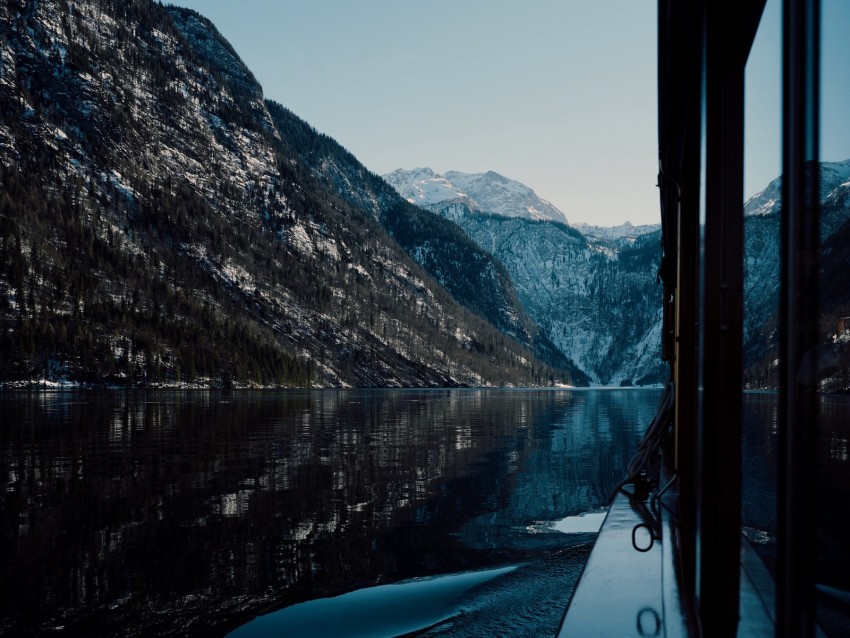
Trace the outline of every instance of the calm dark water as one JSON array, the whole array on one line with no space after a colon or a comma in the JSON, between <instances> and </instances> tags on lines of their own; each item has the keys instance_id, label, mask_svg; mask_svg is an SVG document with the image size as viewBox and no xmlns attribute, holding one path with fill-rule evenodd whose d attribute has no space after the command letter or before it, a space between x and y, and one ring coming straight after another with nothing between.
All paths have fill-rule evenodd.
<instances>
[{"instance_id":1,"label":"calm dark water","mask_svg":"<svg viewBox=\"0 0 850 638\"><path fill-rule=\"evenodd\" d=\"M550 523L603 507L610 488L618 481L657 405L658 390L454 390L450 391L297 391L282 393L206 393L202 392L5 394L0 405L0 635L209 635L368 636L392 636L430 626L427 636L553 636L595 534ZM821 583L848 590L850 509L850 399L825 396L820 410L819 563ZM776 396L754 394L746 396L744 529L770 567L775 540ZM821 595L819 610L825 623L845 627L840 603Z\"/></svg>"},{"instance_id":2,"label":"calm dark water","mask_svg":"<svg viewBox=\"0 0 850 638\"><path fill-rule=\"evenodd\" d=\"M601 508L655 411L658 391L458 390L454 391L296 391L284 393L71 393L4 395L0 400L0 631L9 635L222 635L259 615L285 607L310 615L312 607L291 605L333 596L343 605L363 588L405 581L398 587L370 589L386 608L399 605L416 588L423 626L446 618L445 597L459 588L471 589L463 616L432 631L451 626L462 636L462 624L473 622L480 633L497 617L513 616L516 636L554 634L594 534L560 532L544 523ZM363 629L362 635L386 635L396 630L390 625ZM302 635L297 624L276 629L280 635ZM354 617L348 631L336 626L337 635L356 635ZM503 621L494 636L510 631Z\"/></svg>"},{"instance_id":3,"label":"calm dark water","mask_svg":"<svg viewBox=\"0 0 850 638\"><path fill-rule=\"evenodd\" d=\"M816 554L816 573L819 586L817 597L817 620L829 636L850 636L850 396L823 395L818 398L818 443L817 466L816 516L817 541ZM744 408L745 428L743 446L744 469L743 514L744 533L771 572L775 574L777 516L776 511L777 460L779 452L777 395L765 393L745 395Z\"/></svg>"}]
</instances>

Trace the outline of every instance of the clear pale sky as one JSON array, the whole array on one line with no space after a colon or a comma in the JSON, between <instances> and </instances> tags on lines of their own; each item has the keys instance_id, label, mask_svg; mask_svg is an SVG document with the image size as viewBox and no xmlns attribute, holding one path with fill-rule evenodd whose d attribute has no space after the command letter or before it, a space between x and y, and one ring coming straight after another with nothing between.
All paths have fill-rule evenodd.
<instances>
[{"instance_id":1,"label":"clear pale sky","mask_svg":"<svg viewBox=\"0 0 850 638\"><path fill-rule=\"evenodd\" d=\"M768 0L746 69L745 140L745 198L755 194L781 173L781 0ZM850 159L850 52L850 0L822 0L821 75L821 139L820 158L825 161L840 161Z\"/></svg>"},{"instance_id":2,"label":"clear pale sky","mask_svg":"<svg viewBox=\"0 0 850 638\"><path fill-rule=\"evenodd\" d=\"M266 97L279 102L347 148L375 173L427 165L436 171L497 172L523 182L561 209L570 220L607 225L658 222L656 98L656 3L652 0L416 0L177 0L211 19L262 84ZM748 66L746 196L756 192L779 174L779 0L769 0L766 19ZM824 73L840 73L844 86L833 97L824 92L824 160L850 159L850 126L845 125L850 96L845 66L850 57L850 1L824 0Z\"/></svg>"}]
</instances>

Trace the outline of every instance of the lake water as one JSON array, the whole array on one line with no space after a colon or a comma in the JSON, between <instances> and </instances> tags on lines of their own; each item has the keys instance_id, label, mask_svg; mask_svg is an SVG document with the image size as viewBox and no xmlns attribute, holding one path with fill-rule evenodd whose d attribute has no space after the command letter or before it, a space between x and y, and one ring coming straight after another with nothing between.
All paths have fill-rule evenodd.
<instances>
[{"instance_id":1,"label":"lake water","mask_svg":"<svg viewBox=\"0 0 850 638\"><path fill-rule=\"evenodd\" d=\"M76 393L6 394L0 398L0 635L233 635L392 636L431 627L428 636L544 636L554 634L590 548L609 490L620 478L640 436L654 414L660 390L373 390L363 391ZM772 480L771 399L749 396L761 433L747 438L744 454L752 458L750 488ZM744 502L749 536L768 539L762 549L769 557L770 501L753 497ZM847 429L837 428L827 455L847 471Z\"/></svg>"}]
</instances>

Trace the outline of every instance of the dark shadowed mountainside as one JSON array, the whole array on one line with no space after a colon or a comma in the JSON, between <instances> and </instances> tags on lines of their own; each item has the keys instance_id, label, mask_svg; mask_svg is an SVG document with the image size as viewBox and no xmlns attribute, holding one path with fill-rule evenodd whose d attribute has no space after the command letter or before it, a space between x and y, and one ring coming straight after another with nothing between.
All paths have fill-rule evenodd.
<instances>
[{"instance_id":1,"label":"dark shadowed mountainside","mask_svg":"<svg viewBox=\"0 0 850 638\"><path fill-rule=\"evenodd\" d=\"M406 240L404 224L427 226L430 213L390 214L395 201L379 216L367 205L373 182L351 175L348 189L332 188L327 175L311 163L309 149L330 143L307 127L284 125L286 110L264 100L261 87L212 24L194 12L144 1L90 0L85 2L48 1L35 3L11 1L0 6L0 318L0 379L10 382L49 381L148 385L186 383L225 385L415 386L533 384L573 380L557 352L545 364L529 350L537 340L534 324L522 314L509 281L494 259L479 250L461 265L444 262L468 240L436 223L441 267L458 270L447 277L416 250L423 240ZM468 283L493 294L480 304L458 290Z\"/></svg>"}]
</instances>

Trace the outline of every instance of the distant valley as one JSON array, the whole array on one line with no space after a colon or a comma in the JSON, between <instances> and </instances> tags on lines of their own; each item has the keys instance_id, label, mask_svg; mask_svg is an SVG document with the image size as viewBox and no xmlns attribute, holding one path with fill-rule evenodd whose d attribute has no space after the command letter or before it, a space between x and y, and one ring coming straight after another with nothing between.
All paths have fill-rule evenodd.
<instances>
[{"instance_id":1,"label":"distant valley","mask_svg":"<svg viewBox=\"0 0 850 638\"><path fill-rule=\"evenodd\" d=\"M661 294L655 278L660 260L660 225L599 227L583 223L568 224L566 216L527 186L493 172L472 175L453 170L440 175L427 167L409 170L399 169L383 176L402 196L457 223L478 245L496 257L508 270L523 306L560 351L587 374L591 382L605 385L661 383L667 370L660 360ZM776 179L745 204L745 325L744 329L746 384L753 389L777 387L777 310L779 291L779 224L781 180ZM844 282L850 259L846 248L850 232L850 161L821 163L823 308L821 361L824 390L841 391L849 388L850 319L850 289ZM842 325L849 326L846 334L839 332Z\"/></svg>"},{"instance_id":2,"label":"distant valley","mask_svg":"<svg viewBox=\"0 0 850 638\"><path fill-rule=\"evenodd\" d=\"M510 275L524 308L561 352L587 374L592 383L606 385L663 383L667 367L660 358L661 292L655 276L660 260L660 225L637 227L627 224L611 228L568 225L567 216L526 186L493 172L471 176L454 170L440 176L427 167L408 171L398 170L384 176L404 197L457 223L476 243L503 263Z\"/></svg>"}]
</instances>

